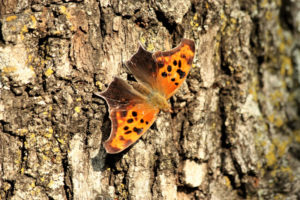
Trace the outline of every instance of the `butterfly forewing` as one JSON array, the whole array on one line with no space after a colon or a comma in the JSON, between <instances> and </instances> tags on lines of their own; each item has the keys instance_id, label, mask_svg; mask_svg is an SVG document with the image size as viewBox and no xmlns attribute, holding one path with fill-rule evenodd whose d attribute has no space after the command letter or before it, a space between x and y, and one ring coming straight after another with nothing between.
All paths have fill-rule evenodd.
<instances>
[{"instance_id":1,"label":"butterfly forewing","mask_svg":"<svg viewBox=\"0 0 300 200\"><path fill-rule=\"evenodd\" d=\"M150 86L154 90L156 90L160 92L162 96L164 96L168 99L173 95L183 82L186 78L190 70L192 63L194 55L195 49L195 45L193 40L183 39L179 45L175 48L169 51L160 52L152 53L147 51L142 47L140 45L138 52L132 56L130 60L126 64L129 69L133 74L141 83L145 83Z\"/></svg>"},{"instance_id":2,"label":"butterfly forewing","mask_svg":"<svg viewBox=\"0 0 300 200\"><path fill-rule=\"evenodd\" d=\"M183 39L179 46L169 51L161 52L157 52L153 54L153 58L154 58L157 64L156 86L161 93L168 99L172 96L185 80L191 68L194 55L195 48L193 40Z\"/></svg>"}]
</instances>

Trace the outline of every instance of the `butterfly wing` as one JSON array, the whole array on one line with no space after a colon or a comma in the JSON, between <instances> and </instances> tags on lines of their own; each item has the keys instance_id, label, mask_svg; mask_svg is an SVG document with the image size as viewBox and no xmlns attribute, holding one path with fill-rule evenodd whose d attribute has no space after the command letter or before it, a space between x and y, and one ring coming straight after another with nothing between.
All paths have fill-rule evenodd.
<instances>
[{"instance_id":1,"label":"butterfly wing","mask_svg":"<svg viewBox=\"0 0 300 200\"><path fill-rule=\"evenodd\" d=\"M140 46L136 54L133 55L130 60L126 62L126 65L129 70L139 82L141 82L147 86L149 86L153 88L154 84L156 81L156 76L157 68L156 63L152 56L152 53L145 50L140 44Z\"/></svg>"},{"instance_id":2,"label":"butterfly wing","mask_svg":"<svg viewBox=\"0 0 300 200\"><path fill-rule=\"evenodd\" d=\"M182 39L181 43L175 48L168 51L161 52L160 51L153 53L147 51L140 46L138 51L126 64L129 69L138 80L147 84L152 88L157 90L168 99L172 96L185 80L191 68L192 63L195 51L195 46L194 41L187 39Z\"/></svg>"},{"instance_id":3,"label":"butterfly wing","mask_svg":"<svg viewBox=\"0 0 300 200\"><path fill-rule=\"evenodd\" d=\"M107 90L100 94L107 102L109 106L110 118L112 122L112 127L111 131L110 136L106 142L105 140L104 146L107 152L112 154L121 152L122 151L134 143L146 132L156 119L159 110L148 104L146 100L129 85L123 80L119 78L115 78L109 86Z\"/></svg>"},{"instance_id":4,"label":"butterfly wing","mask_svg":"<svg viewBox=\"0 0 300 200\"><path fill-rule=\"evenodd\" d=\"M112 154L114 153L118 153L122 151L134 143L148 130L155 120L159 111L158 109L151 108L146 104L137 104L133 106L129 106L124 109L113 109L110 114L110 118L112 122L112 128L111 133L109 139L105 141L104 146L107 152Z\"/></svg>"},{"instance_id":5,"label":"butterfly wing","mask_svg":"<svg viewBox=\"0 0 300 200\"><path fill-rule=\"evenodd\" d=\"M152 55L154 59L157 64L157 71L156 86L166 97L168 100L172 96L185 80L191 68L195 50L195 45L193 40L183 39L179 45L175 48L169 51L161 52L156 52Z\"/></svg>"}]
</instances>

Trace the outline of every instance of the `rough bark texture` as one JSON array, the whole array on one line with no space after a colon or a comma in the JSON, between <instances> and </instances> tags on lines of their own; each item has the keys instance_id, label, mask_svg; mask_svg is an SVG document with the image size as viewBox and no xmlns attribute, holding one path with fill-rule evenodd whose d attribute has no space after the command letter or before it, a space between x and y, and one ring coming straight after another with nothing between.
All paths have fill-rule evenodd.
<instances>
[{"instance_id":1,"label":"rough bark texture","mask_svg":"<svg viewBox=\"0 0 300 200\"><path fill-rule=\"evenodd\" d=\"M132 0L1 0L0 5L0 95L0 199L181 199L300 199L300 122L299 118L300 94L300 2L291 0L193 0L189 1L183 0L136 1ZM171 100L174 114L161 113L154 125L132 148L118 155L106 155L102 145L110 131L110 123L105 102L93 94L105 89L114 76L120 76L124 79L133 79L127 73L123 65L137 49L139 40L150 51L171 49L184 37L194 39L196 44L196 52L193 68L182 88Z\"/></svg>"}]
</instances>

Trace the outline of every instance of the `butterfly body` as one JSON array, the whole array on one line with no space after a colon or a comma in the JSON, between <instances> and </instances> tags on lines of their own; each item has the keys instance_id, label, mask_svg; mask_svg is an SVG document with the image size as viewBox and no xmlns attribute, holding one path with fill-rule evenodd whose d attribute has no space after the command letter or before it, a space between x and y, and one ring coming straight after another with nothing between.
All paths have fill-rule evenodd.
<instances>
[{"instance_id":1,"label":"butterfly body","mask_svg":"<svg viewBox=\"0 0 300 200\"><path fill-rule=\"evenodd\" d=\"M171 111L171 107L167 100L165 96L158 91L151 88L147 86L137 82L136 82L131 83L131 84L135 90L139 92L142 98L146 101L151 105L153 105L153 107L157 108L166 112L170 112Z\"/></svg>"},{"instance_id":2,"label":"butterfly body","mask_svg":"<svg viewBox=\"0 0 300 200\"><path fill-rule=\"evenodd\" d=\"M138 52L132 56L130 60L126 64L130 72L131 71L138 82L134 82L130 85L122 79L115 77L109 86L108 89L100 94L107 102L109 106L110 116L112 123L112 128L110 136L104 144L105 149L109 153L118 153L122 151L138 140L154 122L160 110L167 112L171 112L171 107L168 100L178 89L185 79L190 69L194 55L195 49L193 40L183 39L180 45L169 51L152 53L147 51L140 46Z\"/></svg>"},{"instance_id":3,"label":"butterfly body","mask_svg":"<svg viewBox=\"0 0 300 200\"><path fill-rule=\"evenodd\" d=\"M147 98L147 99L149 103L150 104L157 108L166 112L170 112L171 111L171 107L166 98L159 93L160 92L153 91L151 92L150 92Z\"/></svg>"}]
</instances>

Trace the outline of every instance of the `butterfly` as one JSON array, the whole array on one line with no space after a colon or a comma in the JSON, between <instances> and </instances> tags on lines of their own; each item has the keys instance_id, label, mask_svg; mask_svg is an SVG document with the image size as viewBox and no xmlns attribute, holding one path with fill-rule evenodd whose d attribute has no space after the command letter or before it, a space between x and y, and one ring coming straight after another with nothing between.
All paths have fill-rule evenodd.
<instances>
[{"instance_id":1,"label":"butterfly","mask_svg":"<svg viewBox=\"0 0 300 200\"><path fill-rule=\"evenodd\" d=\"M186 78L191 68L195 51L195 45L193 40L186 39L182 39L180 44L175 48L168 51L158 51L153 53L146 50L140 45L138 51L126 63L128 70L133 74L137 81L130 84L121 78L115 77L106 90L99 94L107 102L109 109L110 117L112 124L111 132L109 138L103 143L107 153L113 154L121 152L136 142L150 127L155 121L160 110L167 112L171 112L171 107L168 100L179 88Z\"/></svg>"}]
</instances>

